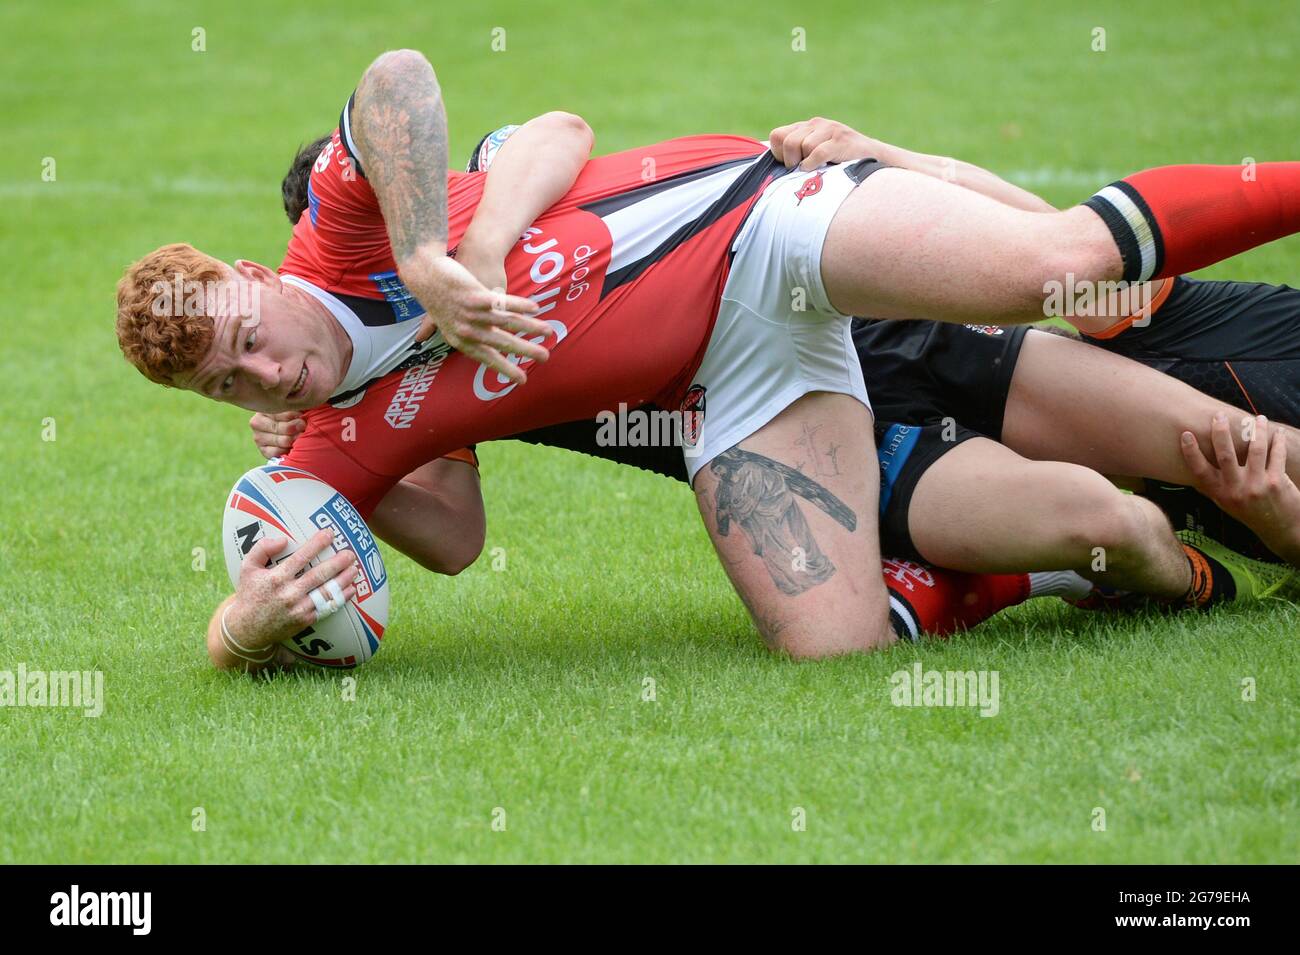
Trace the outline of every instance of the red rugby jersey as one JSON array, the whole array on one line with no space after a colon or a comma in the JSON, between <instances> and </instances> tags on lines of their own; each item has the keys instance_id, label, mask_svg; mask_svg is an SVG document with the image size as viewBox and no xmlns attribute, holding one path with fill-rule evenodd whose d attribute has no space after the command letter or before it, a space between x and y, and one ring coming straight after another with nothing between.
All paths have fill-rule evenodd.
<instances>
[{"instance_id":1,"label":"red rugby jersey","mask_svg":"<svg viewBox=\"0 0 1300 955\"><path fill-rule=\"evenodd\" d=\"M740 137L704 135L677 139L590 160L566 195L528 228L505 262L509 292L534 299L553 330L545 341L551 356L544 365L527 364L529 383L517 387L437 340L379 378L306 413L307 429L295 442L285 463L314 473L349 498L365 517L400 478L420 465L462 447L548 425L588 417L622 402L675 407L703 355L727 274L733 239L766 184L783 169L760 142ZM372 305L367 321L410 321L412 335L423 310L398 279L382 216L348 132L350 103L330 144L322 152L310 177L308 213L299 219L280 270L344 302ZM453 252L478 206L486 173L448 174L449 248Z\"/></svg>"}]
</instances>

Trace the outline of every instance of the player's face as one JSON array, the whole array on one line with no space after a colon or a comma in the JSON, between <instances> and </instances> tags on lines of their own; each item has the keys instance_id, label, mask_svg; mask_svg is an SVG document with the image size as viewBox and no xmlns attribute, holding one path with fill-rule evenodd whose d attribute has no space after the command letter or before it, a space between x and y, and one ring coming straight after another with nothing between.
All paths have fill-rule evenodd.
<instances>
[{"instance_id":1,"label":"player's face","mask_svg":"<svg viewBox=\"0 0 1300 955\"><path fill-rule=\"evenodd\" d=\"M231 274L229 291L209 296L207 313L213 316L214 339L205 356L193 372L176 380L177 385L217 401L234 404L247 410L271 413L292 410L306 410L324 404L344 378L351 355L350 341L326 309L309 296L281 284L273 271L242 261Z\"/></svg>"}]
</instances>

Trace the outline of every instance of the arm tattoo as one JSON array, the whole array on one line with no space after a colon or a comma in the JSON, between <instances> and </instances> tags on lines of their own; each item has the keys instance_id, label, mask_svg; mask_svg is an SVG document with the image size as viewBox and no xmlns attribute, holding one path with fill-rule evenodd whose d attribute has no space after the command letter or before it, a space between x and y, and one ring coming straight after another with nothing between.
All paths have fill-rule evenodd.
<instances>
[{"instance_id":1,"label":"arm tattoo","mask_svg":"<svg viewBox=\"0 0 1300 955\"><path fill-rule=\"evenodd\" d=\"M761 557L775 585L784 594L797 595L829 579L835 572L835 565L820 549L798 504L798 497L811 502L852 533L857 527L857 517L851 509L820 484L788 465L736 446L710 461L710 469L718 478L715 512L719 536L728 536L733 519L743 529L755 554Z\"/></svg>"},{"instance_id":2,"label":"arm tattoo","mask_svg":"<svg viewBox=\"0 0 1300 955\"><path fill-rule=\"evenodd\" d=\"M384 54L366 71L356 91L352 130L366 174L380 203L395 258L399 264L426 242L446 243L448 232L447 205L447 128L441 93L431 66L423 57L407 54Z\"/></svg>"}]
</instances>

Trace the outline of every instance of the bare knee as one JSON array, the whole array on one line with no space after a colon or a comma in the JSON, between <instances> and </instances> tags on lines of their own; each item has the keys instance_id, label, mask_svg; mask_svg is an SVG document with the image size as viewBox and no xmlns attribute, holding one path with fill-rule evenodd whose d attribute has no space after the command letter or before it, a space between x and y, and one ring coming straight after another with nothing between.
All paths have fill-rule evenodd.
<instances>
[{"instance_id":1,"label":"bare knee","mask_svg":"<svg viewBox=\"0 0 1300 955\"><path fill-rule=\"evenodd\" d=\"M886 616L875 621L835 622L820 627L789 623L756 620L756 624L768 648L798 660L812 660L858 652L869 652L883 648L895 642L896 638Z\"/></svg>"},{"instance_id":2,"label":"bare knee","mask_svg":"<svg viewBox=\"0 0 1300 955\"><path fill-rule=\"evenodd\" d=\"M1125 495L1100 474L1085 467L1057 462L1035 464L1028 473L1050 497L1043 504L1044 510L1052 516L1051 528L1047 538L1072 564L1077 565L1097 548L1116 549L1127 545L1136 533L1132 515L1124 501Z\"/></svg>"},{"instance_id":3,"label":"bare knee","mask_svg":"<svg viewBox=\"0 0 1300 955\"><path fill-rule=\"evenodd\" d=\"M1076 561L1098 570L1121 566L1131 566L1145 562L1164 519L1158 508L1143 498L1123 493L1100 475L1079 467L1088 476L1079 478L1067 512L1065 532L1069 547Z\"/></svg>"},{"instance_id":4,"label":"bare knee","mask_svg":"<svg viewBox=\"0 0 1300 955\"><path fill-rule=\"evenodd\" d=\"M1039 215L1022 273L1022 294L1033 298L1045 316L1073 315L1083 305L1067 298L1082 293L1088 286L1092 286L1093 307L1099 307L1094 299L1105 290L1097 284L1118 278L1123 266L1113 240L1098 216L1085 207L1078 206L1066 211Z\"/></svg>"}]
</instances>

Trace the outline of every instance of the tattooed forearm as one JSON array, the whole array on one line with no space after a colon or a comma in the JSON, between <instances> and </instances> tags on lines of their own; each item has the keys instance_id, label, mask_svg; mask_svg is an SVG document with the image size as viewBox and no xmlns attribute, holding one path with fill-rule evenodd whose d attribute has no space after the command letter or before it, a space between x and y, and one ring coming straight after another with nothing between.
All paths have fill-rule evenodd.
<instances>
[{"instance_id":1,"label":"tattooed forearm","mask_svg":"<svg viewBox=\"0 0 1300 955\"><path fill-rule=\"evenodd\" d=\"M395 260L400 265L422 247L432 242L445 246L448 234L447 207L447 129L442 97L432 67L422 55L404 49L383 54L368 68L357 88L352 117L352 133L364 171L378 199L386 223Z\"/></svg>"},{"instance_id":2,"label":"tattooed forearm","mask_svg":"<svg viewBox=\"0 0 1300 955\"><path fill-rule=\"evenodd\" d=\"M835 565L821 550L797 502L797 497L810 501L851 532L857 528L855 512L820 484L784 463L735 447L714 458L708 467L718 478L715 500L715 518L720 536L728 536L733 521L743 529L754 553L761 557L774 583L783 594L797 595L829 579L835 572Z\"/></svg>"}]
</instances>

